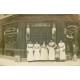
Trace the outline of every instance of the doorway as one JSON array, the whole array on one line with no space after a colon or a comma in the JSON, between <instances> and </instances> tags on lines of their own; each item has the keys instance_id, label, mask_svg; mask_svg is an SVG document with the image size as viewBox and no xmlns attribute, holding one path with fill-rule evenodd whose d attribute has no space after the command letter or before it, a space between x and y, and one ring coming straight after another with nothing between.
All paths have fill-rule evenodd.
<instances>
[{"instance_id":1,"label":"doorway","mask_svg":"<svg viewBox=\"0 0 80 80\"><path fill-rule=\"evenodd\" d=\"M52 37L52 31L51 27L31 27L31 30L30 39L34 44L37 40L41 45L43 41L46 41L47 45L48 43Z\"/></svg>"}]
</instances>

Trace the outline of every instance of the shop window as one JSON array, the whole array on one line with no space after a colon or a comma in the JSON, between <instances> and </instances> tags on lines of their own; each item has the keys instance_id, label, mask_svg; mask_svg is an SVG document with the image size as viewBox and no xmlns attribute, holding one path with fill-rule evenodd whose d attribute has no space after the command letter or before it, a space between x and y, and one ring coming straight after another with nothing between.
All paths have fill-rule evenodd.
<instances>
[{"instance_id":1,"label":"shop window","mask_svg":"<svg viewBox=\"0 0 80 80\"><path fill-rule=\"evenodd\" d=\"M8 25L4 26L4 40L5 46L4 50L5 48L5 53L3 53L9 56L14 56L14 53L17 48L17 36L18 38L17 34L18 35L17 31L18 33L18 28L15 26L11 25Z\"/></svg>"}]
</instances>

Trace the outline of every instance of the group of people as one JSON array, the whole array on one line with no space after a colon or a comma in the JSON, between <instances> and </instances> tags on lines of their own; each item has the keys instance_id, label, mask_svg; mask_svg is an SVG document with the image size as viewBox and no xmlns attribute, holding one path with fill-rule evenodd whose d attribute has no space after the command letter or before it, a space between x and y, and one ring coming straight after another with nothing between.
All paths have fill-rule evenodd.
<instances>
[{"instance_id":1,"label":"group of people","mask_svg":"<svg viewBox=\"0 0 80 80\"><path fill-rule=\"evenodd\" d=\"M66 59L65 47L65 43L61 40L60 41L58 44L58 45L54 42L51 40L48 44L47 46L45 41L44 40L42 45L40 45L37 41L34 45L30 40L29 44L27 44L27 61L47 61L47 60L51 61L55 60L54 61L58 59L58 60L63 61L67 60Z\"/></svg>"}]
</instances>

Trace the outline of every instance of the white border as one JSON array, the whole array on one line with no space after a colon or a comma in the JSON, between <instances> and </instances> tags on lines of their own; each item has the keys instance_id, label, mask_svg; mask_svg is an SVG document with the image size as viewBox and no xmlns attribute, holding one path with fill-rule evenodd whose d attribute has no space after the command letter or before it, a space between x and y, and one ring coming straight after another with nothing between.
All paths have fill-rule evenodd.
<instances>
[{"instance_id":1,"label":"white border","mask_svg":"<svg viewBox=\"0 0 80 80\"><path fill-rule=\"evenodd\" d=\"M4 14L80 14L80 4L79 0L0 0L0 13L2 14L6 13Z\"/></svg>"},{"instance_id":2,"label":"white border","mask_svg":"<svg viewBox=\"0 0 80 80\"><path fill-rule=\"evenodd\" d=\"M80 14L80 4L79 0L0 0L0 14ZM22 66L14 67L5 66L3 67L4 66L0 67L0 80L76 80L80 79L80 68L79 66L77 67L78 66L74 67L75 66L67 67L62 66L64 67L57 66L53 67L51 67L49 66L48 68L47 66L45 67L41 66L43 67L29 67L31 66L25 67Z\"/></svg>"}]
</instances>

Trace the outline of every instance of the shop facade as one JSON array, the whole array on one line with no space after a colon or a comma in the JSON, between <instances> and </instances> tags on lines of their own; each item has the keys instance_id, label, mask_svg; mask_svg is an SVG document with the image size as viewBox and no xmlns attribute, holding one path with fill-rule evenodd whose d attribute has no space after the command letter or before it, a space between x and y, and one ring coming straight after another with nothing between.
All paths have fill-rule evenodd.
<instances>
[{"instance_id":1,"label":"shop facade","mask_svg":"<svg viewBox=\"0 0 80 80\"><path fill-rule=\"evenodd\" d=\"M26 48L27 50L27 43L28 45L29 41L33 41L32 42L34 45L37 40L40 43L38 44L42 44L43 40L44 42L45 40L47 45L51 39L57 44L58 44L60 40L64 41L66 44L66 36L70 29L71 29L72 33L73 31L74 40L74 44L75 44L77 49L75 50L78 50L77 37L78 31L77 31L80 25L79 20L79 16L77 15L61 15L57 14L56 16L56 14L52 15L44 14L46 15L41 14L40 16L39 14L29 15L28 14L22 15L16 14L11 16L0 20L0 28L1 32L0 37L1 40L0 41L1 55L9 58L14 60L19 59L21 61L27 61L27 53ZM69 30L68 28L69 26L70 28Z\"/></svg>"}]
</instances>

